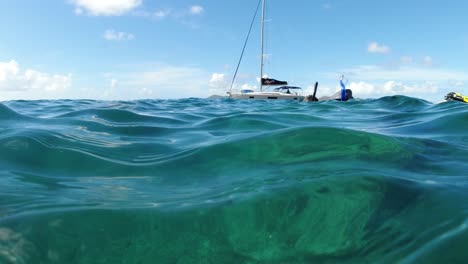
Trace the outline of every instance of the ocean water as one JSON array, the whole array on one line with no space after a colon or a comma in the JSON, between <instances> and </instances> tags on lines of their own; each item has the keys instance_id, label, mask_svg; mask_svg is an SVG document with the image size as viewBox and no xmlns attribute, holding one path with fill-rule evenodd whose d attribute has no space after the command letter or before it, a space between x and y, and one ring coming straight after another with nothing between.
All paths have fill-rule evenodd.
<instances>
[{"instance_id":1,"label":"ocean water","mask_svg":"<svg viewBox=\"0 0 468 264\"><path fill-rule=\"evenodd\" d=\"M9 101L0 104L0 263L255 263L468 263L468 104L453 102L434 104L410 97L394 96L373 100L309 103L270 101L247 101L195 99L170 100L114 101L67 100L53 101Z\"/></svg>"}]
</instances>

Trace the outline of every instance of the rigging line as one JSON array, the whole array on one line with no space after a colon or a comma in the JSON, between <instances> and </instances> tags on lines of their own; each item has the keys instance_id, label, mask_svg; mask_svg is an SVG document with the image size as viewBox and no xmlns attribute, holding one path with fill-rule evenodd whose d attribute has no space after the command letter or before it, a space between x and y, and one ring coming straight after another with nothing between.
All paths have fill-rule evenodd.
<instances>
[{"instance_id":1,"label":"rigging line","mask_svg":"<svg viewBox=\"0 0 468 264\"><path fill-rule=\"evenodd\" d=\"M252 20L248 34L245 41L241 55L239 59L237 67L234 75L232 80L229 92L231 92L232 88L236 78L244 53L246 46L248 42L249 37L254 23L260 6L261 0L259 0L254 16Z\"/></svg>"}]
</instances>

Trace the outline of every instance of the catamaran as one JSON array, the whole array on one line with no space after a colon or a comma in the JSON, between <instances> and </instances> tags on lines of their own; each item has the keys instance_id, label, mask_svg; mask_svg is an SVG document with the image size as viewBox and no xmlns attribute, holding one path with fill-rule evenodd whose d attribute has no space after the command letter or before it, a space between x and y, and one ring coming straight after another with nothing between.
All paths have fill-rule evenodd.
<instances>
[{"instance_id":1,"label":"catamaran","mask_svg":"<svg viewBox=\"0 0 468 264\"><path fill-rule=\"evenodd\" d=\"M240 91L240 93L233 93L232 89L237 72L243 55L243 51L238 65L232 81L230 90L227 93L228 97L235 99L260 99L279 100L277 99L286 100L294 100L301 101L305 98L300 87L288 86L288 83L285 81L281 81L274 79L264 77L264 34L265 10L266 0L262 0L261 3L262 7L261 30L261 53L260 74L261 78L259 83L260 91L256 91L249 89L245 89ZM249 36L252 28L253 23L258 12L258 6L248 34L246 41L244 45L244 50ZM271 91L264 91L263 88L265 86L276 86L278 87Z\"/></svg>"}]
</instances>

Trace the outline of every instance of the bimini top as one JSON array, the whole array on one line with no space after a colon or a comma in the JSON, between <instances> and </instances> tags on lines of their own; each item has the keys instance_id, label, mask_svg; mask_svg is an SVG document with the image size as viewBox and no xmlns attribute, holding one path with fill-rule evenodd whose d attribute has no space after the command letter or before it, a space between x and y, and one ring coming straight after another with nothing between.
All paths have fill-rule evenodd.
<instances>
[{"instance_id":1,"label":"bimini top","mask_svg":"<svg viewBox=\"0 0 468 264\"><path fill-rule=\"evenodd\" d=\"M276 92L286 92L290 90L302 90L302 88L293 86L280 86L282 87L278 87L273 90Z\"/></svg>"}]
</instances>

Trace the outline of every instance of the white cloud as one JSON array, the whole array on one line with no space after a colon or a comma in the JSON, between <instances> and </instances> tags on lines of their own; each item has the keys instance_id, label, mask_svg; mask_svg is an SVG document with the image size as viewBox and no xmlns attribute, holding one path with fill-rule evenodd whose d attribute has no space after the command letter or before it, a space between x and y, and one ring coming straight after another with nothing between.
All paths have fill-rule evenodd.
<instances>
[{"instance_id":1,"label":"white cloud","mask_svg":"<svg viewBox=\"0 0 468 264\"><path fill-rule=\"evenodd\" d=\"M390 82L385 83L384 88L386 92L396 94L407 94L411 95L413 94L417 95L434 94L438 93L439 89L438 85L434 83L430 82L421 82L423 83L410 84L401 82L393 81L388 81Z\"/></svg>"},{"instance_id":2,"label":"white cloud","mask_svg":"<svg viewBox=\"0 0 468 264\"><path fill-rule=\"evenodd\" d=\"M451 80L453 81L449 81L449 85L452 86L457 87L461 87L465 86L465 82L461 81L455 81Z\"/></svg>"},{"instance_id":3,"label":"white cloud","mask_svg":"<svg viewBox=\"0 0 468 264\"><path fill-rule=\"evenodd\" d=\"M319 84L316 95L317 98L324 96L329 96L333 94L341 88L337 88L339 87L331 88L330 86L326 86L322 85L319 82ZM315 86L315 84L314 84L306 87L303 92L304 95L313 95Z\"/></svg>"},{"instance_id":4,"label":"white cloud","mask_svg":"<svg viewBox=\"0 0 468 264\"><path fill-rule=\"evenodd\" d=\"M142 88L137 92L141 95L145 97L150 96L153 94L153 89L150 89L146 87Z\"/></svg>"},{"instance_id":5,"label":"white cloud","mask_svg":"<svg viewBox=\"0 0 468 264\"><path fill-rule=\"evenodd\" d=\"M440 88L444 82L416 81L398 81L394 80L380 81L364 81L354 81L346 84L346 89L351 89L355 98L365 99L366 98L378 98L391 95L403 95L426 99L432 101L440 101L442 97L441 93L446 91ZM330 96L340 91L341 87L338 83L338 78L335 77L334 82L336 86L319 85L317 92L317 97ZM314 91L314 85L310 85L304 89L304 94L308 95L312 95Z\"/></svg>"},{"instance_id":6,"label":"white cloud","mask_svg":"<svg viewBox=\"0 0 468 264\"><path fill-rule=\"evenodd\" d=\"M377 89L374 85L364 82L360 81L362 82L352 82L347 88L351 89L352 90L354 94L361 94L370 95L376 93L377 93Z\"/></svg>"},{"instance_id":7,"label":"white cloud","mask_svg":"<svg viewBox=\"0 0 468 264\"><path fill-rule=\"evenodd\" d=\"M207 75L208 74L197 68L181 67L169 66L165 66L158 69L155 69L141 73L137 73L136 76L138 80L135 84L141 85L145 88L156 90L158 98L174 98L198 96L203 97L208 95L207 90L208 80Z\"/></svg>"},{"instance_id":8,"label":"white cloud","mask_svg":"<svg viewBox=\"0 0 468 264\"><path fill-rule=\"evenodd\" d=\"M400 62L403 64L411 64L413 61L413 57L409 56L403 56L400 58Z\"/></svg>"},{"instance_id":9,"label":"white cloud","mask_svg":"<svg viewBox=\"0 0 468 264\"><path fill-rule=\"evenodd\" d=\"M184 8L178 9L172 9L168 8L158 9L154 11L143 10L139 10L132 13L135 16L156 20L160 20L169 19L190 27L195 28L199 28L199 24L196 21L199 16L206 12L203 6L195 5Z\"/></svg>"},{"instance_id":10,"label":"white cloud","mask_svg":"<svg viewBox=\"0 0 468 264\"><path fill-rule=\"evenodd\" d=\"M0 89L2 92L2 98L7 99L48 98L52 98L61 94L70 87L72 82L70 74L66 75L44 73L36 70L28 69L22 72L17 62L13 60L6 62L0 62Z\"/></svg>"},{"instance_id":11,"label":"white cloud","mask_svg":"<svg viewBox=\"0 0 468 264\"><path fill-rule=\"evenodd\" d=\"M255 85L247 84L243 84L241 87L242 90L256 90L257 88L257 86Z\"/></svg>"},{"instance_id":12,"label":"white cloud","mask_svg":"<svg viewBox=\"0 0 468 264\"><path fill-rule=\"evenodd\" d=\"M173 15L173 11L170 9L160 9L153 12L142 10L136 11L132 13L134 16L160 20L170 16Z\"/></svg>"},{"instance_id":13,"label":"white cloud","mask_svg":"<svg viewBox=\"0 0 468 264\"><path fill-rule=\"evenodd\" d=\"M53 75L33 70L26 70L24 75L26 83L24 87L28 90L41 90L49 92L62 91L67 89L71 84L71 75L66 76L64 75Z\"/></svg>"},{"instance_id":14,"label":"white cloud","mask_svg":"<svg viewBox=\"0 0 468 264\"><path fill-rule=\"evenodd\" d=\"M411 65L391 68L373 65L363 65L337 71L344 74L348 79L353 81L346 87L353 90L353 95L358 98L377 97L388 95L407 95L434 101L440 101L442 96L438 93L446 92L446 87L463 87L468 80L468 73L465 72L433 67L426 67L409 64ZM337 84L339 74L335 73L326 73L322 75ZM334 91L340 90L338 85Z\"/></svg>"},{"instance_id":15,"label":"white cloud","mask_svg":"<svg viewBox=\"0 0 468 264\"><path fill-rule=\"evenodd\" d=\"M204 12L204 8L202 6L194 5L196 6L191 6L190 9L190 13L194 15L202 14Z\"/></svg>"},{"instance_id":16,"label":"white cloud","mask_svg":"<svg viewBox=\"0 0 468 264\"><path fill-rule=\"evenodd\" d=\"M423 63L423 65L431 67L429 66L433 66L433 61L432 57L428 56L425 56L422 61Z\"/></svg>"},{"instance_id":17,"label":"white cloud","mask_svg":"<svg viewBox=\"0 0 468 264\"><path fill-rule=\"evenodd\" d=\"M114 79L111 79L110 83L110 87L113 88L115 88L118 84L118 80Z\"/></svg>"},{"instance_id":18,"label":"white cloud","mask_svg":"<svg viewBox=\"0 0 468 264\"><path fill-rule=\"evenodd\" d=\"M104 39L111 41L127 41L132 40L135 38L133 34L125 32L118 32L114 30L106 30L103 36Z\"/></svg>"},{"instance_id":19,"label":"white cloud","mask_svg":"<svg viewBox=\"0 0 468 264\"><path fill-rule=\"evenodd\" d=\"M390 48L389 47L384 45L380 45L380 44L376 42L373 42L368 45L368 52L373 53L377 53L386 54L390 52Z\"/></svg>"},{"instance_id":20,"label":"white cloud","mask_svg":"<svg viewBox=\"0 0 468 264\"><path fill-rule=\"evenodd\" d=\"M8 81L11 78L13 78L18 74L19 70L19 66L17 62L13 60L9 61L11 62L0 62L0 82L4 81Z\"/></svg>"},{"instance_id":21,"label":"white cloud","mask_svg":"<svg viewBox=\"0 0 468 264\"><path fill-rule=\"evenodd\" d=\"M82 14L85 9L88 14L96 16L102 15L107 16L121 15L138 7L142 2L142 0L70 0L76 6L75 11L76 14Z\"/></svg>"},{"instance_id":22,"label":"white cloud","mask_svg":"<svg viewBox=\"0 0 468 264\"><path fill-rule=\"evenodd\" d=\"M119 92L117 89L118 84L118 80L113 78L109 79L111 80L107 80L109 83L109 87L108 87L102 91L103 92L99 95L96 96L100 98L101 99L111 99ZM94 89L97 90L101 91L101 89ZM88 91L87 93L89 93Z\"/></svg>"},{"instance_id":23,"label":"white cloud","mask_svg":"<svg viewBox=\"0 0 468 264\"><path fill-rule=\"evenodd\" d=\"M227 83L226 79L226 75L225 74L217 73L213 73L209 82L210 87L215 88L226 87Z\"/></svg>"},{"instance_id":24,"label":"white cloud","mask_svg":"<svg viewBox=\"0 0 468 264\"><path fill-rule=\"evenodd\" d=\"M153 17L158 18L164 18L168 16L169 14L170 16L171 10L167 9L165 10L157 10L157 11L153 13Z\"/></svg>"},{"instance_id":25,"label":"white cloud","mask_svg":"<svg viewBox=\"0 0 468 264\"><path fill-rule=\"evenodd\" d=\"M370 83L361 81L359 82L353 82L347 87L353 91L353 95L356 97L366 98L367 97L377 97L389 95L402 95L415 96L421 98L429 98L438 93L440 88L434 83L429 82L409 83L398 81L389 81L381 83Z\"/></svg>"},{"instance_id":26,"label":"white cloud","mask_svg":"<svg viewBox=\"0 0 468 264\"><path fill-rule=\"evenodd\" d=\"M461 81L468 80L468 73L436 68L416 67L404 66L393 69L389 69L374 65L362 65L351 68L339 70L348 77L355 80L382 80L386 81L391 80L414 81L438 81L459 80ZM336 73L325 73L324 75L331 79L335 79L337 75Z\"/></svg>"},{"instance_id":27,"label":"white cloud","mask_svg":"<svg viewBox=\"0 0 468 264\"><path fill-rule=\"evenodd\" d=\"M166 99L194 97L208 97L210 95L210 78L211 74L200 68L175 66L167 65L157 64L155 65L131 65L128 71L108 73L106 78L111 79L118 78L118 90L114 90L115 94L109 94L106 98L113 99L139 99L151 97L151 98ZM103 96L95 93L91 96L98 97Z\"/></svg>"},{"instance_id":28,"label":"white cloud","mask_svg":"<svg viewBox=\"0 0 468 264\"><path fill-rule=\"evenodd\" d=\"M211 94L224 95L231 87L231 80L232 76L227 75L223 73L212 73L209 82L209 88L210 86L209 93ZM248 82L253 78L249 75L242 76L242 74L238 74L236 80L232 86L232 91L237 92L241 90L257 90L258 86L256 84ZM259 82L259 78L257 78L257 82Z\"/></svg>"}]
</instances>

